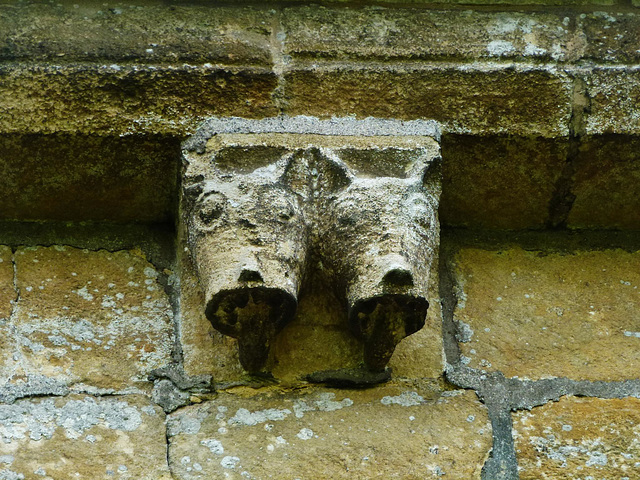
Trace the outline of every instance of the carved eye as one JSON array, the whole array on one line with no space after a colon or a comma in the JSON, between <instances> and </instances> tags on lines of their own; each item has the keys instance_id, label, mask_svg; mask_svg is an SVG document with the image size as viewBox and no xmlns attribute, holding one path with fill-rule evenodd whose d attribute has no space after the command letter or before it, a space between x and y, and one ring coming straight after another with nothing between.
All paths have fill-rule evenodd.
<instances>
[{"instance_id":1,"label":"carved eye","mask_svg":"<svg viewBox=\"0 0 640 480\"><path fill-rule=\"evenodd\" d=\"M280 222L286 223L290 221L294 217L295 213L294 206L290 200L286 199L279 199L272 207L275 213L276 219Z\"/></svg>"},{"instance_id":2,"label":"carved eye","mask_svg":"<svg viewBox=\"0 0 640 480\"><path fill-rule=\"evenodd\" d=\"M202 228L210 228L217 225L225 210L226 202L225 196L219 192L212 192L203 198L200 203L200 207L197 215Z\"/></svg>"}]
</instances>

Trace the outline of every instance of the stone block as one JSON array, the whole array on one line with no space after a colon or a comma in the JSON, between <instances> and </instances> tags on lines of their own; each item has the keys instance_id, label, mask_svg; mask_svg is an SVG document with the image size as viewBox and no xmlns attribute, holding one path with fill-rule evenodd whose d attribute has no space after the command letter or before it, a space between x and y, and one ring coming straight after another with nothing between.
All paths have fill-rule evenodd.
<instances>
[{"instance_id":1,"label":"stone block","mask_svg":"<svg viewBox=\"0 0 640 480\"><path fill-rule=\"evenodd\" d=\"M0 219L133 222L166 222L172 218L176 192L177 171L180 161L180 149L178 140L162 137L147 136L109 137L63 135L0 135L0 161L3 180L0 196Z\"/></svg>"},{"instance_id":2,"label":"stone block","mask_svg":"<svg viewBox=\"0 0 640 480\"><path fill-rule=\"evenodd\" d=\"M384 118L412 119L427 118L441 122L444 132L450 133L482 135L505 134L520 136L558 137L567 135L572 106L572 85L567 77L553 68L510 65L471 65L449 66L444 65L404 66L368 65L347 67L317 64L307 67L293 68L285 73L285 113L292 115L311 115L323 117L354 115L358 117L374 116Z\"/></svg>"},{"instance_id":3,"label":"stone block","mask_svg":"<svg viewBox=\"0 0 640 480\"><path fill-rule=\"evenodd\" d=\"M480 472L491 448L491 429L486 410L472 392L453 391L444 394L425 388L388 386L364 390L308 390L297 393L267 392L257 395L241 391L239 395L222 393L213 401L182 409L168 417L169 459L172 473L176 479L220 478L295 478L306 479L329 478L393 478L416 479L444 476L455 478L480 479Z\"/></svg>"},{"instance_id":4,"label":"stone block","mask_svg":"<svg viewBox=\"0 0 640 480\"><path fill-rule=\"evenodd\" d=\"M444 135L442 142L443 166L443 190L440 211L442 225L505 229L522 229L543 228L549 216L549 206L568 153L568 141L560 139L526 138L510 136L480 137L461 135Z\"/></svg>"},{"instance_id":5,"label":"stone block","mask_svg":"<svg viewBox=\"0 0 640 480\"><path fill-rule=\"evenodd\" d=\"M0 11L0 61L52 61L59 64L88 61L101 62L128 62L154 64L172 63L179 64L185 63L202 64L207 62L228 65L271 65L270 39L273 10L248 8L240 6L234 8L174 5L170 8L160 5L144 4L110 7L106 4L84 2L80 4L15 4Z\"/></svg>"},{"instance_id":6,"label":"stone block","mask_svg":"<svg viewBox=\"0 0 640 480\"><path fill-rule=\"evenodd\" d=\"M640 110L637 100L640 96L640 70L635 66L611 66L595 68L582 74L586 84L586 93L589 100L589 109L585 116L585 134L590 135L610 134L637 135L640 131Z\"/></svg>"},{"instance_id":7,"label":"stone block","mask_svg":"<svg viewBox=\"0 0 640 480\"><path fill-rule=\"evenodd\" d=\"M582 43L570 26L571 19L563 14L530 12L493 12L465 10L386 9L375 7L356 9L330 8L315 6L286 8L282 15L282 23L286 36L284 40L284 54L295 60L327 59L344 60L463 60L493 59L563 61L580 55Z\"/></svg>"},{"instance_id":8,"label":"stone block","mask_svg":"<svg viewBox=\"0 0 640 480\"><path fill-rule=\"evenodd\" d=\"M613 13L599 11L601 12L586 13L579 15L577 19L577 25L584 35L585 46L584 57L598 63L608 63L637 64L640 59L640 16L635 13Z\"/></svg>"},{"instance_id":9,"label":"stone block","mask_svg":"<svg viewBox=\"0 0 640 480\"><path fill-rule=\"evenodd\" d=\"M640 230L640 153L640 142L635 136L606 135L583 138L575 164L574 183L571 190L576 197L569 215L567 224L568 228L612 228L634 230Z\"/></svg>"},{"instance_id":10,"label":"stone block","mask_svg":"<svg viewBox=\"0 0 640 480\"><path fill-rule=\"evenodd\" d=\"M463 248L455 256L455 272L458 301L454 314L458 327L458 337L463 363L485 371L501 371L505 376L533 379L566 377L577 380L592 380L621 381L639 376L636 367L640 359L637 313L640 306L640 273L636 267L640 261L640 253L620 250L586 251L571 253L546 253L542 251L526 251L516 247L499 251L488 251L475 248Z\"/></svg>"},{"instance_id":11,"label":"stone block","mask_svg":"<svg viewBox=\"0 0 640 480\"><path fill-rule=\"evenodd\" d=\"M513 432L521 480L536 480L542 478L560 478L569 480L594 479L632 479L640 477L640 448L638 442L638 431L640 427L640 400L631 397L616 399L563 397L557 402L551 402L543 406L513 414Z\"/></svg>"},{"instance_id":12,"label":"stone block","mask_svg":"<svg viewBox=\"0 0 640 480\"><path fill-rule=\"evenodd\" d=\"M173 344L172 312L166 295L158 280L159 273L139 252L127 251L110 252L81 250L70 247L43 247L19 248L15 255L19 296L10 324L16 331L23 375L44 377L81 389L110 392L128 389L150 390L151 384L146 380L150 371L169 363ZM9 382L18 387L26 378L17 375Z\"/></svg>"},{"instance_id":13,"label":"stone block","mask_svg":"<svg viewBox=\"0 0 640 480\"><path fill-rule=\"evenodd\" d=\"M107 397L94 397L73 395L68 397L24 399L9 405L0 405L0 478L13 479L75 479L79 478L108 479L115 478L124 479L171 480L166 458L165 419L163 411L148 399L138 395Z\"/></svg>"},{"instance_id":14,"label":"stone block","mask_svg":"<svg viewBox=\"0 0 640 480\"><path fill-rule=\"evenodd\" d=\"M60 65L0 65L0 133L66 133L100 135L166 134L180 137L192 133L203 118L211 115L255 117L278 115L270 96L277 85L277 78L271 70L261 67L221 67L208 64L197 66L184 65L174 66L101 65L95 63Z\"/></svg>"},{"instance_id":15,"label":"stone block","mask_svg":"<svg viewBox=\"0 0 640 480\"><path fill-rule=\"evenodd\" d=\"M17 294L14 283L14 276L13 255L12 250L9 246L0 245L0 322L8 320L13 309L13 303L17 296Z\"/></svg>"}]
</instances>

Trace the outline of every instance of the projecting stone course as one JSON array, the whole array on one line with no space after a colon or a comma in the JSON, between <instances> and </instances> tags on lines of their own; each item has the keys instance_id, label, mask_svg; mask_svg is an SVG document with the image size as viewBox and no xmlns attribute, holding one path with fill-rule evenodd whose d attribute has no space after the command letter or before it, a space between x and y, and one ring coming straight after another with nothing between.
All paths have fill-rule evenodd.
<instances>
[{"instance_id":1,"label":"projecting stone course","mask_svg":"<svg viewBox=\"0 0 640 480\"><path fill-rule=\"evenodd\" d=\"M214 400L182 409L168 417L169 459L172 473L176 479L235 478L296 478L303 479L334 478L338 479L391 478L418 479L443 477L477 479L491 447L491 428L485 409L472 392L452 391L441 394L432 389L389 385L369 390L304 390L297 393L284 393L274 390L256 395L249 390L237 391L238 395L221 394Z\"/></svg>"},{"instance_id":2,"label":"projecting stone course","mask_svg":"<svg viewBox=\"0 0 640 480\"><path fill-rule=\"evenodd\" d=\"M166 458L164 415L161 409L142 396L136 395L97 398L83 395L73 395L65 398L43 398L19 400L11 405L0 405L0 478L9 480L34 479L55 480L78 479L120 479L171 480Z\"/></svg>"},{"instance_id":3,"label":"projecting stone course","mask_svg":"<svg viewBox=\"0 0 640 480\"><path fill-rule=\"evenodd\" d=\"M283 29L287 34L284 40L284 53L295 60L316 59L378 59L382 60L399 59L504 59L562 61L579 55L584 42L570 25L571 17L552 13L489 12L478 11L387 9L372 7L360 9L334 9L316 6L305 6L284 9L282 21Z\"/></svg>"},{"instance_id":4,"label":"projecting stone course","mask_svg":"<svg viewBox=\"0 0 640 480\"><path fill-rule=\"evenodd\" d=\"M464 247L455 257L457 304L454 315L458 328L458 339L464 364L485 371L500 371L506 376L532 379L566 377L576 380L596 380L619 381L638 378L638 367L640 360L640 327L637 314L640 308L640 253L620 250L585 251L569 254L526 251L520 248L491 251Z\"/></svg>"},{"instance_id":5,"label":"projecting stone course","mask_svg":"<svg viewBox=\"0 0 640 480\"><path fill-rule=\"evenodd\" d=\"M173 339L172 313L167 297L158 281L159 272L148 263L139 251L120 251L116 252L80 250L72 247L57 246L19 248L15 253L16 275L19 296L8 324L14 344L11 358L15 361L11 375L1 380L7 390L24 388L28 389L30 379L37 378L81 389L107 393L129 389L147 391L152 387L147 378L149 371L169 363Z\"/></svg>"},{"instance_id":6,"label":"projecting stone course","mask_svg":"<svg viewBox=\"0 0 640 480\"><path fill-rule=\"evenodd\" d=\"M513 424L515 444L521 480L540 480L563 479L572 480L595 479L610 479L631 480L640 477L640 401L636 398L608 399L564 397L557 402L513 414Z\"/></svg>"},{"instance_id":7,"label":"projecting stone course","mask_svg":"<svg viewBox=\"0 0 640 480\"><path fill-rule=\"evenodd\" d=\"M501 134L550 137L567 136L572 106L572 86L568 76L554 68L536 68L514 65L462 65L458 66L436 65L315 65L289 71L285 75L286 113L290 115L337 116L355 115L361 117L372 116L384 118L413 119L428 118L442 122L443 132L482 135Z\"/></svg>"}]
</instances>

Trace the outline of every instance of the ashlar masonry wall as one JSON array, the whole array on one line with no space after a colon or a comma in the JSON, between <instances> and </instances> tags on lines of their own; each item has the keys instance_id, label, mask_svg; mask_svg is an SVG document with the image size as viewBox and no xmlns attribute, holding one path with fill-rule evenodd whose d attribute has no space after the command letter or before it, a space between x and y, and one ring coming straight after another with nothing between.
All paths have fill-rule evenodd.
<instances>
[{"instance_id":1,"label":"ashlar masonry wall","mask_svg":"<svg viewBox=\"0 0 640 480\"><path fill-rule=\"evenodd\" d=\"M577 479L640 479L640 332L640 164L638 160L638 77L640 14L636 0L525 1L293 2L63 2L20 1L0 3L0 478L283 479L354 478ZM384 376L362 375L363 341L350 332L342 299L319 273L306 279L294 319L274 339L264 371L249 375L238 359L237 341L213 328L205 313L205 291L186 236L180 203L187 141L206 118L294 118L299 115L360 120L370 116L402 122L436 120L441 127L442 189L439 205L440 240L427 289L428 310L425 327L398 343ZM229 161L229 169L247 167L241 156ZM368 169L377 162L366 158L357 165ZM393 177L384 168L373 175Z\"/></svg>"}]
</instances>

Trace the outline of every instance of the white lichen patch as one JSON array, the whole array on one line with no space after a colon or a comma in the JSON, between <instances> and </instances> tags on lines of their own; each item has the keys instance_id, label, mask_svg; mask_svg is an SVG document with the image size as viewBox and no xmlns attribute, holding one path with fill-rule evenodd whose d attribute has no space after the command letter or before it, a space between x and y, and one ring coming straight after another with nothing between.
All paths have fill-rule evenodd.
<instances>
[{"instance_id":1,"label":"white lichen patch","mask_svg":"<svg viewBox=\"0 0 640 480\"><path fill-rule=\"evenodd\" d=\"M63 249L38 247L34 249L19 249L16 264L16 283L24 291L14 309L14 325L23 358L22 367L27 373L43 375L71 384L79 384L122 391L132 387L151 388L147 378L150 371L167 363L171 355L173 327L171 306L163 290L157 283L158 272L136 252L84 251L69 247ZM43 283L47 288L25 288Z\"/></svg>"},{"instance_id":2,"label":"white lichen patch","mask_svg":"<svg viewBox=\"0 0 640 480\"><path fill-rule=\"evenodd\" d=\"M312 438L313 438L314 434L312 430L308 428L302 428L296 435L299 439L304 440L308 440Z\"/></svg>"},{"instance_id":3,"label":"white lichen patch","mask_svg":"<svg viewBox=\"0 0 640 480\"><path fill-rule=\"evenodd\" d=\"M200 441L200 444L209 449L213 454L218 455L222 455L224 452L224 448L222 444L219 440L213 439L207 439Z\"/></svg>"},{"instance_id":4,"label":"white lichen patch","mask_svg":"<svg viewBox=\"0 0 640 480\"><path fill-rule=\"evenodd\" d=\"M297 418L302 418L305 412L322 411L329 412L339 410L343 408L353 406L353 401L349 398L345 398L340 401L335 401L335 394L331 392L326 392L318 395L318 398L313 400L298 400L294 402L294 413Z\"/></svg>"},{"instance_id":5,"label":"white lichen patch","mask_svg":"<svg viewBox=\"0 0 640 480\"><path fill-rule=\"evenodd\" d=\"M61 406L56 406L55 399L46 399L36 403L26 400L22 400L10 405L0 405L0 438L5 443L27 439L37 441L44 438L51 438L57 429L61 429L68 439L77 439L86 431L98 425L108 429L124 431L133 431L140 427L142 420L139 408L130 405L126 402L115 399L107 399L99 401L92 397L86 397L81 400L68 400Z\"/></svg>"},{"instance_id":6,"label":"white lichen patch","mask_svg":"<svg viewBox=\"0 0 640 480\"><path fill-rule=\"evenodd\" d=\"M250 412L248 409L242 408L237 410L235 415L229 419L229 425L251 426L270 421L274 421L283 420L292 413L290 409L267 409L259 411Z\"/></svg>"},{"instance_id":7,"label":"white lichen patch","mask_svg":"<svg viewBox=\"0 0 640 480\"><path fill-rule=\"evenodd\" d=\"M392 405L394 404L406 407L415 406L425 403L425 399L416 392L414 391L407 391L397 396L387 396L383 397L380 401L383 405Z\"/></svg>"}]
</instances>

